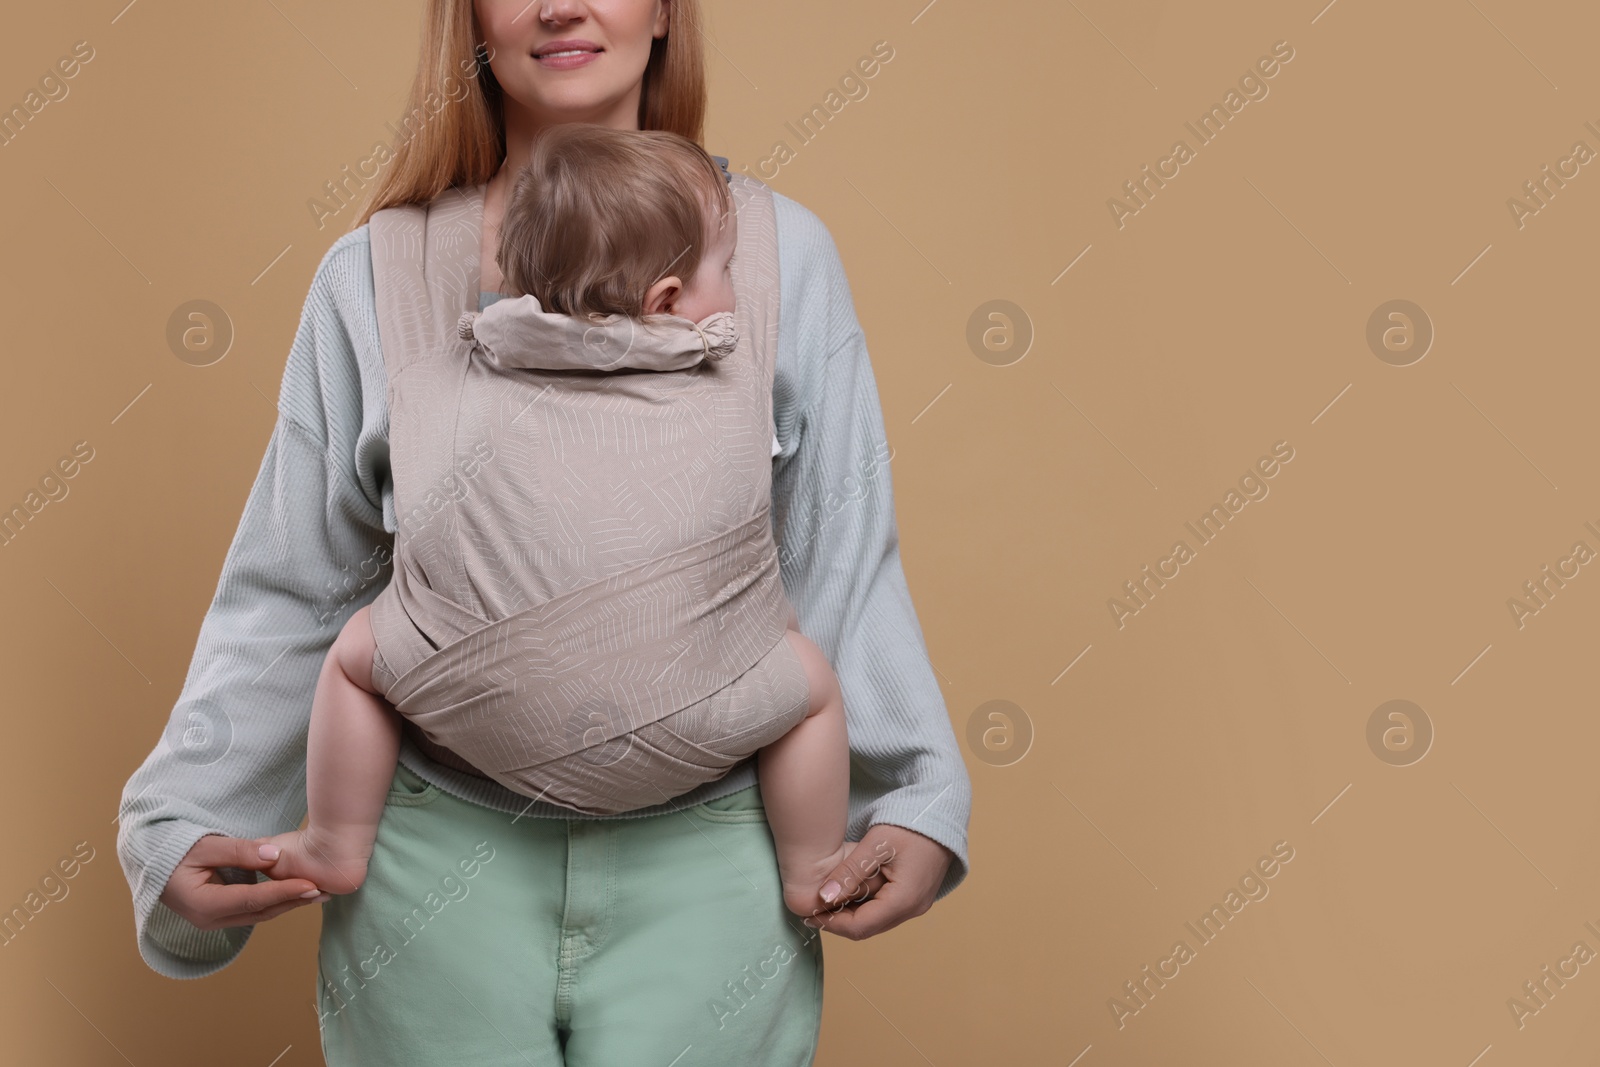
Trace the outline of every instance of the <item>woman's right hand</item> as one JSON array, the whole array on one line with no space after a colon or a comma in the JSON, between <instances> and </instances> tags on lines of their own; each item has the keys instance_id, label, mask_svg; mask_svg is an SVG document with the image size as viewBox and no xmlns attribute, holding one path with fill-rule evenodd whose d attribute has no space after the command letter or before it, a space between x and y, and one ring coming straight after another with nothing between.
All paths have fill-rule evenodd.
<instances>
[{"instance_id":1,"label":"woman's right hand","mask_svg":"<svg viewBox=\"0 0 1600 1067\"><path fill-rule=\"evenodd\" d=\"M265 842L210 834L199 839L175 868L160 898L162 904L203 931L255 924L281 915L295 908L330 899L308 880L295 878L266 881L230 881L220 868L235 868L247 871L264 871L272 867L277 857L263 858L260 851Z\"/></svg>"}]
</instances>

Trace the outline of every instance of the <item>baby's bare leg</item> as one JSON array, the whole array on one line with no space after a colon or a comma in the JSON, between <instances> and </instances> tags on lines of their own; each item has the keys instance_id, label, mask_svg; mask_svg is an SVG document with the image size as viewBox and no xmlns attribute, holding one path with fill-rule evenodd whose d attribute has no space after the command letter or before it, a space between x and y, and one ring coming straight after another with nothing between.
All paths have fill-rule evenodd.
<instances>
[{"instance_id":1,"label":"baby's bare leg","mask_svg":"<svg viewBox=\"0 0 1600 1067\"><path fill-rule=\"evenodd\" d=\"M353 615L335 640L322 667L314 695L308 738L307 767L308 822L306 828L269 839L282 850L272 872L276 877L304 877L328 893L352 893L362 884L395 768L399 747L400 725L397 713L373 688L371 672L375 643L366 606Z\"/></svg>"},{"instance_id":2,"label":"baby's bare leg","mask_svg":"<svg viewBox=\"0 0 1600 1067\"><path fill-rule=\"evenodd\" d=\"M786 906L794 913L807 916L827 907L820 895L820 885L849 852L844 842L848 811L849 765L845 712L839 682L821 649L793 628L785 635L803 662L812 696L808 716L781 738L761 750L758 757L759 778L766 815L774 837Z\"/></svg>"}]
</instances>

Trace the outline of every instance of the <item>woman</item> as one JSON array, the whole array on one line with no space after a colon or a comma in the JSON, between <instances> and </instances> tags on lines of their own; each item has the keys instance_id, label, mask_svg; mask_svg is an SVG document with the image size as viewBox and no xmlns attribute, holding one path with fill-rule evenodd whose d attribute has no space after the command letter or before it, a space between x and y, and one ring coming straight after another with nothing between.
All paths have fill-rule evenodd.
<instances>
[{"instance_id":1,"label":"woman","mask_svg":"<svg viewBox=\"0 0 1600 1067\"><path fill-rule=\"evenodd\" d=\"M428 0L410 136L386 164L357 227L333 244L318 268L285 372L276 424L165 737L125 787L118 851L133 890L141 954L154 969L173 977L202 977L230 963L257 922L324 901L318 1007L328 1063L669 1063L692 1048L694 1063L809 1064L820 1026L822 957L814 926L859 940L920 914L965 878L970 788L901 570L881 411L861 331L831 235L809 210L776 195L782 290L774 410L782 449L774 459L773 506L785 586L806 634L827 653L847 694L852 760L851 855L835 874L837 909L796 924L784 907L752 760L668 805L595 818L520 797L405 746L363 891L330 901L305 880L256 881L272 860L259 839L296 826L304 812L304 746L310 697L327 648L343 622L382 588L395 524L386 464L386 384L378 337L366 218L392 203L426 203L454 187L486 182L481 286L492 299L501 282L494 252L507 191L539 127L569 120L674 131L699 141L705 109L698 0Z\"/></svg>"}]
</instances>

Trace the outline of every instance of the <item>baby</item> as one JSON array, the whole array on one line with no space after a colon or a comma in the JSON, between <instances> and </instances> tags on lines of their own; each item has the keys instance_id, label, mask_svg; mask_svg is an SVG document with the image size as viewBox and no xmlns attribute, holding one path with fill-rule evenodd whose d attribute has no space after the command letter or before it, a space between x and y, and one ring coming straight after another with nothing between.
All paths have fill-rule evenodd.
<instances>
[{"instance_id":1,"label":"baby","mask_svg":"<svg viewBox=\"0 0 1600 1067\"><path fill-rule=\"evenodd\" d=\"M422 524L399 521L391 586L351 617L332 644L315 687L308 738L307 826L269 839L281 849L272 875L307 878L328 893L353 893L364 880L398 755L402 715L418 726L436 756L459 759L514 791L579 811L610 814L668 802L754 755L788 909L805 916L821 908L820 884L847 854L848 752L842 690L822 650L801 633L778 576L769 509L770 362L762 378L735 320L736 209L724 173L699 145L675 134L567 123L542 130L508 200L497 253L508 296L458 322L469 386L391 385L392 430L402 425L395 404L438 404L446 449L474 437L474 420L505 436L488 450L495 468ZM415 483L396 450L395 493Z\"/></svg>"}]
</instances>

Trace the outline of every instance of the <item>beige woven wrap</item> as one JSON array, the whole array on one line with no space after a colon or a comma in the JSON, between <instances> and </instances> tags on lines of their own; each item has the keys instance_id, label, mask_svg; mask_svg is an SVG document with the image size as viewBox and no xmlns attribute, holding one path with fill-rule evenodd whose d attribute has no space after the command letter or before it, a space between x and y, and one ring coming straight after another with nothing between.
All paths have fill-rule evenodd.
<instances>
[{"instance_id":1,"label":"beige woven wrap","mask_svg":"<svg viewBox=\"0 0 1600 1067\"><path fill-rule=\"evenodd\" d=\"M544 314L532 297L500 300L478 314L484 185L451 189L430 204L388 208L372 215L370 233L381 343L389 381L389 444L397 525L393 579L372 604L375 684L404 716L412 740L439 762L486 776L515 791L584 812L604 815L660 804L720 775L797 724L809 706L805 669L784 637L788 613L771 526L771 396L777 334L779 281L772 193L756 180L734 173L730 190L738 207L732 352L726 317L646 329L626 318L567 334L574 320Z\"/></svg>"}]
</instances>

